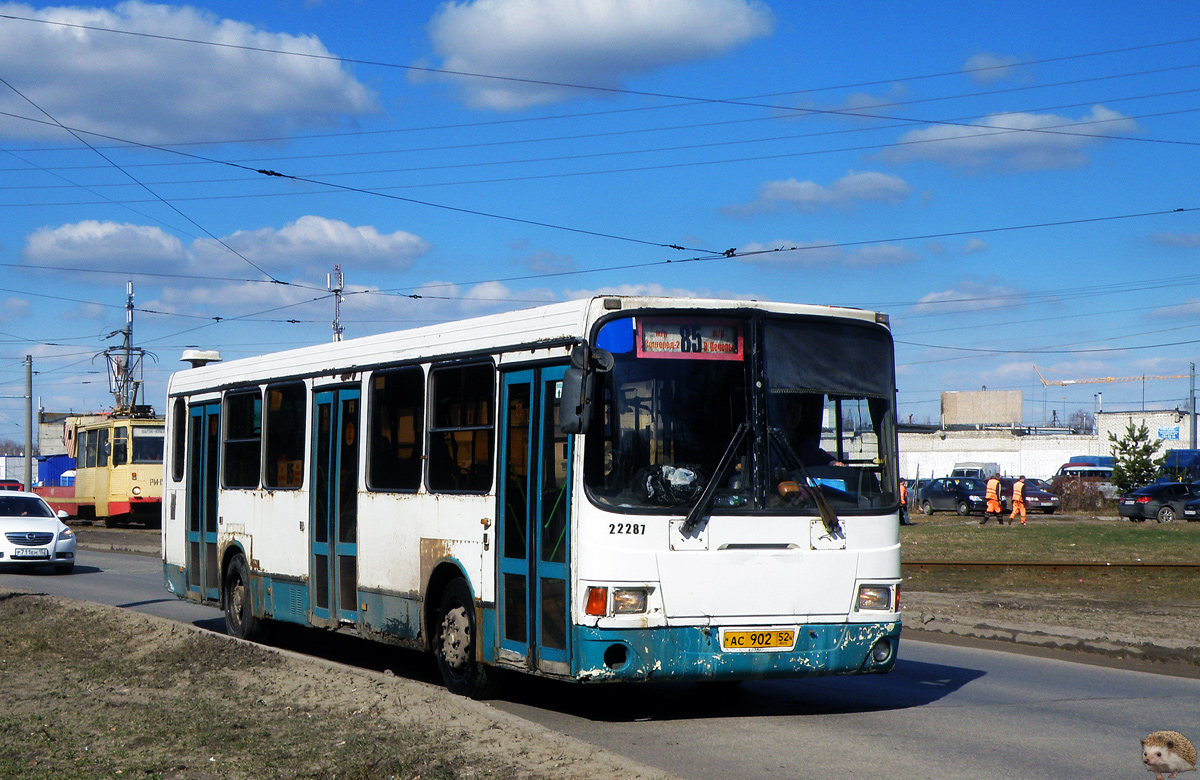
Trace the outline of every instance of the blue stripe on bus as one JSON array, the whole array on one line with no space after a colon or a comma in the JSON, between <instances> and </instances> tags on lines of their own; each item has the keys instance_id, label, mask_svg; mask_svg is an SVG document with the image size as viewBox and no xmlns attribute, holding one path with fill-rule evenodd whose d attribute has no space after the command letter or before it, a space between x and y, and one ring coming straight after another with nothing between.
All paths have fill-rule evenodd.
<instances>
[{"instance_id":1,"label":"blue stripe on bus","mask_svg":"<svg viewBox=\"0 0 1200 780\"><path fill-rule=\"evenodd\" d=\"M893 623L846 624L808 624L800 627L797 650L793 652L722 652L716 628L690 627L642 629L599 629L576 626L573 665L574 676L583 682L778 678L845 674L886 672L894 666L901 626L898 621ZM878 641L885 638L891 642L891 653L882 664L871 659L871 650ZM615 646L624 648L625 663L614 663L622 654Z\"/></svg>"}]
</instances>

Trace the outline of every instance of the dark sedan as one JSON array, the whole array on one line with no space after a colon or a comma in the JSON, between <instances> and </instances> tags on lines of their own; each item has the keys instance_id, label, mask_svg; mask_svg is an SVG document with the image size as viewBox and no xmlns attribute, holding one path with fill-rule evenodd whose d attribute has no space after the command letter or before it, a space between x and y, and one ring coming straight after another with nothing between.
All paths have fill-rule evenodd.
<instances>
[{"instance_id":1,"label":"dark sedan","mask_svg":"<svg viewBox=\"0 0 1200 780\"><path fill-rule=\"evenodd\" d=\"M1200 499L1194 499L1184 504L1181 514L1187 521L1191 522L1200 520Z\"/></svg>"},{"instance_id":2,"label":"dark sedan","mask_svg":"<svg viewBox=\"0 0 1200 780\"><path fill-rule=\"evenodd\" d=\"M1027 479L1025 484L1024 495L1027 510L1038 510L1045 514L1052 514L1060 507L1060 497L1045 489L1034 480ZM1004 512L1010 512L1012 508L1012 501L1013 485L1017 480L1013 478L1001 478L1001 495Z\"/></svg>"},{"instance_id":3,"label":"dark sedan","mask_svg":"<svg viewBox=\"0 0 1200 780\"><path fill-rule=\"evenodd\" d=\"M1171 522L1178 516L1183 515L1185 504L1200 497L1200 487L1192 483L1165 482L1148 485L1121 496L1118 506L1120 516L1136 522L1143 522L1151 517L1160 523Z\"/></svg>"},{"instance_id":4,"label":"dark sedan","mask_svg":"<svg viewBox=\"0 0 1200 780\"><path fill-rule=\"evenodd\" d=\"M917 495L917 505L925 515L930 515L937 511L955 511L960 515L983 512L985 508L985 498L986 486L983 480L972 478L942 478L932 480L920 488Z\"/></svg>"}]
</instances>

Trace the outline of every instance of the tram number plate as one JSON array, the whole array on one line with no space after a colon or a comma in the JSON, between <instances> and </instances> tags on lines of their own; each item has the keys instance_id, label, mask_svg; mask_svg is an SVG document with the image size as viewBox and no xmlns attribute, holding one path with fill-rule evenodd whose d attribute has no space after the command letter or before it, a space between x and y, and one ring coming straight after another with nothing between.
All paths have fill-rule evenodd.
<instances>
[{"instance_id":1,"label":"tram number plate","mask_svg":"<svg viewBox=\"0 0 1200 780\"><path fill-rule=\"evenodd\" d=\"M791 628L785 629L776 629L723 630L721 634L721 642L722 650L729 652L784 651L792 650L796 643L796 630Z\"/></svg>"},{"instance_id":2,"label":"tram number plate","mask_svg":"<svg viewBox=\"0 0 1200 780\"><path fill-rule=\"evenodd\" d=\"M12 558L49 558L49 550L46 548L15 548L12 553Z\"/></svg>"}]
</instances>

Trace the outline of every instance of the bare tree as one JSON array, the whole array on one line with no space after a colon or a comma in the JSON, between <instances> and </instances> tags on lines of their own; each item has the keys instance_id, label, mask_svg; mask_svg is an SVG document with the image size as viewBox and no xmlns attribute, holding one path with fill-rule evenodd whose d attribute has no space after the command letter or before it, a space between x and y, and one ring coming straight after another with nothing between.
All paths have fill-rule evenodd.
<instances>
[{"instance_id":1,"label":"bare tree","mask_svg":"<svg viewBox=\"0 0 1200 780\"><path fill-rule=\"evenodd\" d=\"M1095 428L1095 423L1093 414L1084 409L1079 409L1071 413L1068 422L1068 427L1076 433L1083 434L1090 434L1094 432Z\"/></svg>"}]
</instances>

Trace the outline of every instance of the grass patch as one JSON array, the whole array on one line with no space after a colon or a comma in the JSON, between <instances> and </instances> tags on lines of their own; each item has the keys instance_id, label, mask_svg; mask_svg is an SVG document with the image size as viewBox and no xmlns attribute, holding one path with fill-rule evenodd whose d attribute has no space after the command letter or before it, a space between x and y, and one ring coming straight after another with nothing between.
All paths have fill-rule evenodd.
<instances>
[{"instance_id":1,"label":"grass patch","mask_svg":"<svg viewBox=\"0 0 1200 780\"><path fill-rule=\"evenodd\" d=\"M997 526L993 521L981 527L978 516L963 518L956 515L915 516L916 525L902 527L900 531L902 560L941 562L968 561L1067 562L1090 563L1177 563L1200 564L1200 523L1177 522L1172 524L1136 523L1115 519L1077 519L1031 515L1026 526Z\"/></svg>"}]
</instances>

